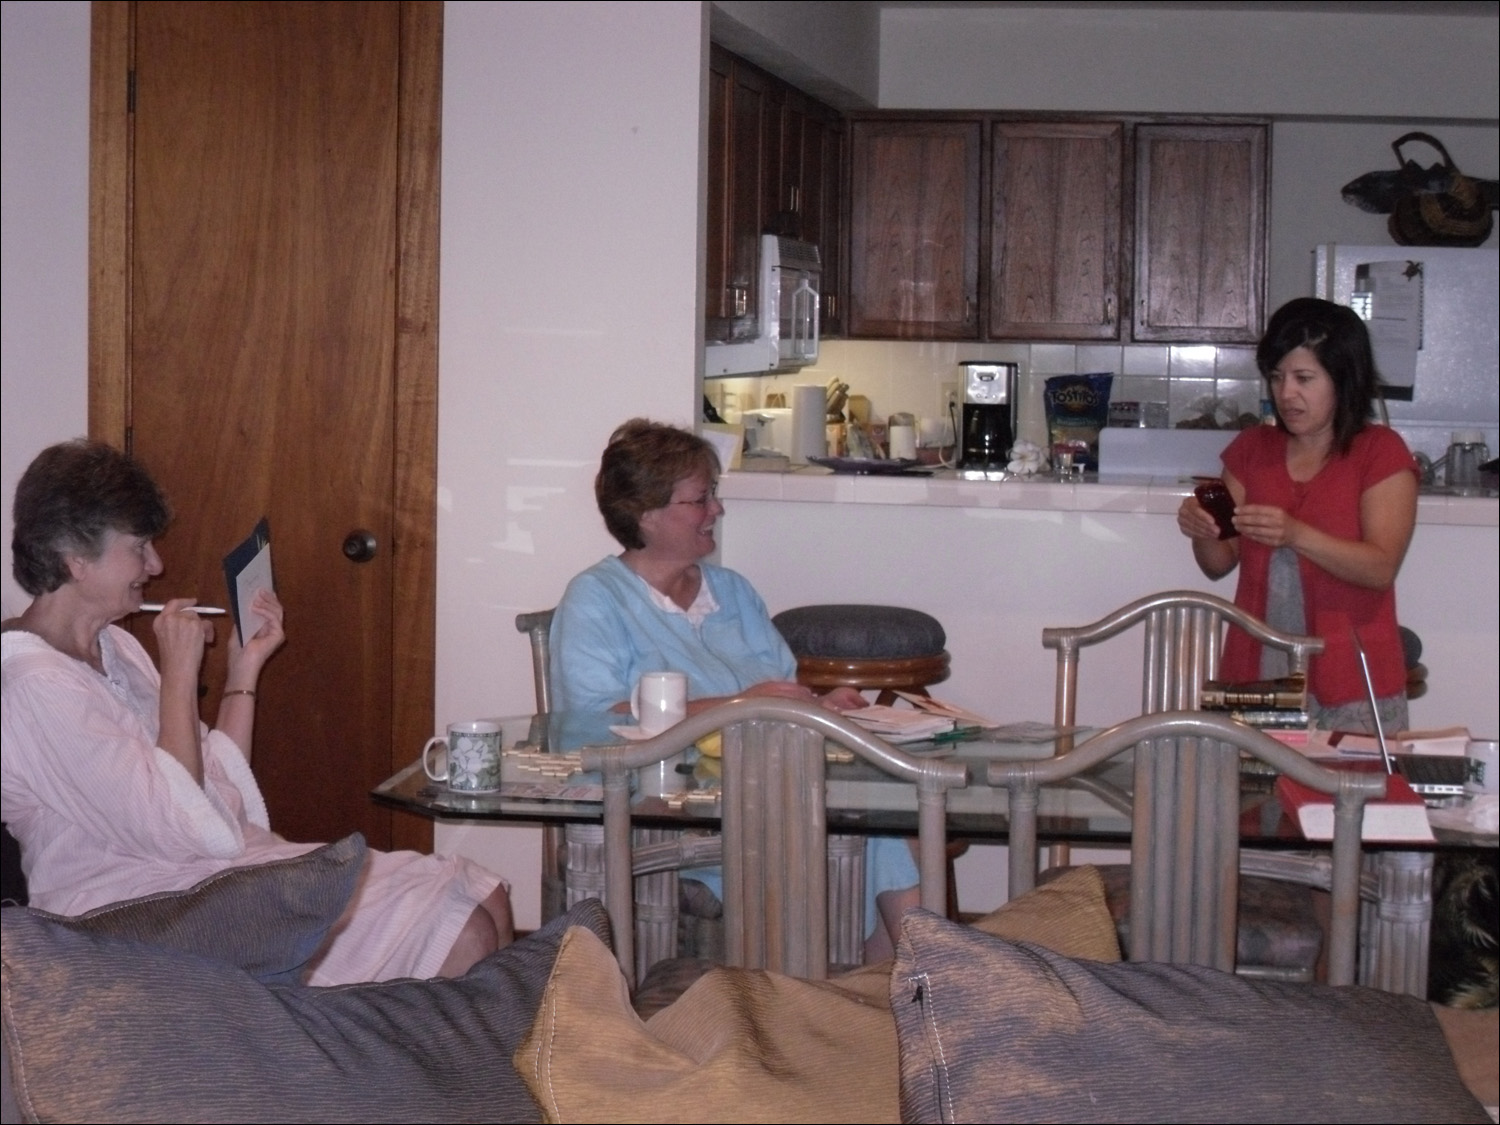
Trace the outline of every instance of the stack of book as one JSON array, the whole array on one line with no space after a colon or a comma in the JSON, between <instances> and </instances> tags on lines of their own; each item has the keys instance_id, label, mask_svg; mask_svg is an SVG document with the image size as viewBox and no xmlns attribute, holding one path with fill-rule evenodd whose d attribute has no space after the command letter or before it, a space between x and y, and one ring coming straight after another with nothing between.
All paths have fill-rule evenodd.
<instances>
[{"instance_id":1,"label":"stack of book","mask_svg":"<svg viewBox=\"0 0 1500 1125\"><path fill-rule=\"evenodd\" d=\"M1300 673L1272 680L1241 682L1210 680L1204 684L1200 698L1201 710L1227 713L1235 720L1261 729L1274 730L1306 728L1309 722L1305 676Z\"/></svg>"}]
</instances>

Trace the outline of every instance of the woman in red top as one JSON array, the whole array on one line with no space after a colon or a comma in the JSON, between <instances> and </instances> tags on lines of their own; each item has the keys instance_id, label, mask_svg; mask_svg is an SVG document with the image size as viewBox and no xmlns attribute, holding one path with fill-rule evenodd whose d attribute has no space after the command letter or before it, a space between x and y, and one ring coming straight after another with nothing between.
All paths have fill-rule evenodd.
<instances>
[{"instance_id":1,"label":"woman in red top","mask_svg":"<svg viewBox=\"0 0 1500 1125\"><path fill-rule=\"evenodd\" d=\"M1235 604L1280 629L1322 637L1326 647L1309 668L1309 706L1316 723L1323 728L1374 731L1353 639L1356 634L1368 657L1383 723L1390 732L1407 728L1404 661L1396 621L1394 583L1414 531L1418 480L1415 462L1399 434L1367 421L1379 379L1364 323L1348 308L1313 298L1298 298L1274 313L1256 353L1275 408L1276 425L1244 430L1225 451L1223 479L1236 504L1236 538L1220 539L1214 518L1191 496L1178 509L1179 528L1192 542L1195 559L1205 574L1214 580L1240 568ZM1227 679L1250 680L1284 673L1284 655L1263 649L1240 630L1231 628L1220 673Z\"/></svg>"}]
</instances>

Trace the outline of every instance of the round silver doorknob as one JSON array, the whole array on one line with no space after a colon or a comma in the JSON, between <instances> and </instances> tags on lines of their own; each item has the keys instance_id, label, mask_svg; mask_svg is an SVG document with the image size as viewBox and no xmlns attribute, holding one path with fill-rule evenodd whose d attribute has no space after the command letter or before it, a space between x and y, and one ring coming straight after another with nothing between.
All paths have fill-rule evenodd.
<instances>
[{"instance_id":1,"label":"round silver doorknob","mask_svg":"<svg viewBox=\"0 0 1500 1125\"><path fill-rule=\"evenodd\" d=\"M342 552L346 558L353 562L360 563L371 561L377 553L377 540L371 532L363 529L356 529L348 534L342 543Z\"/></svg>"}]
</instances>

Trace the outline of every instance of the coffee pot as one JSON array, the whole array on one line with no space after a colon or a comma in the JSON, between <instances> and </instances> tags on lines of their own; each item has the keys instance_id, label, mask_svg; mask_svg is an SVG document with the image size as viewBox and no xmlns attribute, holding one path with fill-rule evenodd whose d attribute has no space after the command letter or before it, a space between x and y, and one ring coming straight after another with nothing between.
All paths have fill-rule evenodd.
<instances>
[{"instance_id":1,"label":"coffee pot","mask_svg":"<svg viewBox=\"0 0 1500 1125\"><path fill-rule=\"evenodd\" d=\"M1018 365L1013 362L964 361L960 364L965 370L961 414L959 468L1003 470L1009 462L1011 448L1014 442L1014 418Z\"/></svg>"},{"instance_id":2,"label":"coffee pot","mask_svg":"<svg viewBox=\"0 0 1500 1125\"><path fill-rule=\"evenodd\" d=\"M1480 465L1490 458L1485 444L1483 430L1461 430L1453 432L1445 458L1445 484L1452 488L1464 490L1477 490L1480 484Z\"/></svg>"}]
</instances>

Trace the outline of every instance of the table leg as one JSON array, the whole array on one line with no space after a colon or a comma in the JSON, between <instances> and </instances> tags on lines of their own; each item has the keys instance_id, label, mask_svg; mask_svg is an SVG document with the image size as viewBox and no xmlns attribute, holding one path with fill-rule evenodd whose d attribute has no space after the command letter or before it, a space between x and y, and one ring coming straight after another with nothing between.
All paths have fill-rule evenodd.
<instances>
[{"instance_id":1,"label":"table leg","mask_svg":"<svg viewBox=\"0 0 1500 1125\"><path fill-rule=\"evenodd\" d=\"M1362 964L1361 983L1387 991L1425 998L1427 991L1434 855L1430 852L1383 851L1366 855L1365 863L1378 879L1378 898L1374 905L1373 934L1369 935L1373 956Z\"/></svg>"},{"instance_id":2,"label":"table leg","mask_svg":"<svg viewBox=\"0 0 1500 1125\"><path fill-rule=\"evenodd\" d=\"M559 824L544 824L541 829L542 837L540 914L543 926L567 910L566 885L566 838L564 826Z\"/></svg>"}]
</instances>

